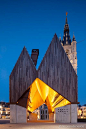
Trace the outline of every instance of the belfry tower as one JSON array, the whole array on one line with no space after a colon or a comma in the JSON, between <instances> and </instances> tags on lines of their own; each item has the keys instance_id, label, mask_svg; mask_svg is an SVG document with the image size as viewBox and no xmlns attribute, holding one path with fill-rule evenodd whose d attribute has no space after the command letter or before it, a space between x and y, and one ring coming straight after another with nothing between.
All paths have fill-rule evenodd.
<instances>
[{"instance_id":1,"label":"belfry tower","mask_svg":"<svg viewBox=\"0 0 86 129\"><path fill-rule=\"evenodd\" d=\"M72 41L71 41L69 33L69 27L67 19L67 12L66 15L66 19L64 29L64 34L63 39L61 42L61 37L59 40L63 47L72 65L76 73L77 73L77 57L76 46L76 42L77 43L74 35L73 33L73 37Z\"/></svg>"}]
</instances>

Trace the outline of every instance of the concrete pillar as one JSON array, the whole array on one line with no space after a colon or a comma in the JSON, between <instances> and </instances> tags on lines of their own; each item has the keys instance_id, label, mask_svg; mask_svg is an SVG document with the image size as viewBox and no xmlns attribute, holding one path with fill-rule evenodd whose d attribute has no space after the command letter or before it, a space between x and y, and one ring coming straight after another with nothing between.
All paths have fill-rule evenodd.
<instances>
[{"instance_id":1,"label":"concrete pillar","mask_svg":"<svg viewBox=\"0 0 86 129\"><path fill-rule=\"evenodd\" d=\"M77 104L70 104L72 105L68 105L61 107L55 109L55 115L54 119L55 123L77 123Z\"/></svg>"},{"instance_id":2,"label":"concrete pillar","mask_svg":"<svg viewBox=\"0 0 86 129\"><path fill-rule=\"evenodd\" d=\"M22 107L17 105L17 123L27 123L27 112L26 108Z\"/></svg>"},{"instance_id":3,"label":"concrete pillar","mask_svg":"<svg viewBox=\"0 0 86 129\"><path fill-rule=\"evenodd\" d=\"M26 108L13 104L11 104L10 107L10 123L27 123L27 112Z\"/></svg>"},{"instance_id":4,"label":"concrete pillar","mask_svg":"<svg viewBox=\"0 0 86 129\"><path fill-rule=\"evenodd\" d=\"M17 109L15 108L17 108L15 104L11 104L10 107L10 123L17 123L17 118L16 120L17 116L15 115L17 115L16 111L17 113Z\"/></svg>"},{"instance_id":5,"label":"concrete pillar","mask_svg":"<svg viewBox=\"0 0 86 129\"><path fill-rule=\"evenodd\" d=\"M55 121L54 119L55 123L70 123L70 105L65 105L67 106L56 108L55 111Z\"/></svg>"},{"instance_id":6,"label":"concrete pillar","mask_svg":"<svg viewBox=\"0 0 86 129\"><path fill-rule=\"evenodd\" d=\"M71 123L77 123L77 104L71 104Z\"/></svg>"}]
</instances>

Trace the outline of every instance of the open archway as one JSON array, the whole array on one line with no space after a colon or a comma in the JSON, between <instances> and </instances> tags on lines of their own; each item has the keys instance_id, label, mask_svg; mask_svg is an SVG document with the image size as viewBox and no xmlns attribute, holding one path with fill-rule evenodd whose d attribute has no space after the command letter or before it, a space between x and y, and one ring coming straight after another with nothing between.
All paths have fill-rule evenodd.
<instances>
[{"instance_id":1,"label":"open archway","mask_svg":"<svg viewBox=\"0 0 86 129\"><path fill-rule=\"evenodd\" d=\"M71 104L72 103L60 94L54 90L46 84L41 80L38 78L37 77L34 81L25 92L19 99L17 102L17 105L27 108L27 110L29 113L29 118L30 120L35 119L37 119L37 115L34 115L34 111L38 109L41 105L46 104L48 109L48 113L50 114L54 113L55 109L56 108ZM30 119L31 118L33 119Z\"/></svg>"}]
</instances>

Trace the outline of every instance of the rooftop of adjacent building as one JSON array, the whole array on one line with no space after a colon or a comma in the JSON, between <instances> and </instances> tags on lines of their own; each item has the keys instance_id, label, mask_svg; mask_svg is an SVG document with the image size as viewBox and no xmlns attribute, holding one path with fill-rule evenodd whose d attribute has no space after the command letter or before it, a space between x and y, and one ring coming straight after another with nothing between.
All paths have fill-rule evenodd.
<instances>
[{"instance_id":1,"label":"rooftop of adjacent building","mask_svg":"<svg viewBox=\"0 0 86 129\"><path fill-rule=\"evenodd\" d=\"M9 104L5 102L0 102L0 107L9 108L10 108L10 104Z\"/></svg>"}]
</instances>

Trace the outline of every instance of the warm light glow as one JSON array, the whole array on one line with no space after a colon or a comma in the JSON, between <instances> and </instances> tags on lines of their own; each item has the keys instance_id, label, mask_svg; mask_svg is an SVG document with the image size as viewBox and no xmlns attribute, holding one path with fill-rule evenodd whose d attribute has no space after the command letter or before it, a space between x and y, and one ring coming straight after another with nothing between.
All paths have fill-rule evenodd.
<instances>
[{"instance_id":1,"label":"warm light glow","mask_svg":"<svg viewBox=\"0 0 86 129\"><path fill-rule=\"evenodd\" d=\"M38 116L37 116L39 120L40 118L39 114Z\"/></svg>"},{"instance_id":2,"label":"warm light glow","mask_svg":"<svg viewBox=\"0 0 86 129\"><path fill-rule=\"evenodd\" d=\"M78 111L78 115L80 115L81 117L82 111L80 108Z\"/></svg>"},{"instance_id":3,"label":"warm light glow","mask_svg":"<svg viewBox=\"0 0 86 129\"><path fill-rule=\"evenodd\" d=\"M1 113L2 115L2 110Z\"/></svg>"},{"instance_id":4,"label":"warm light glow","mask_svg":"<svg viewBox=\"0 0 86 129\"><path fill-rule=\"evenodd\" d=\"M51 88L46 84L38 78L36 78L32 84L30 86L30 91L28 96L27 105L27 110L31 112L32 112L40 106L45 103L47 105L49 113L52 112L54 112L55 108L64 106L68 104L72 104L70 102L58 93Z\"/></svg>"},{"instance_id":5,"label":"warm light glow","mask_svg":"<svg viewBox=\"0 0 86 129\"><path fill-rule=\"evenodd\" d=\"M1 104L0 107L1 108L2 108Z\"/></svg>"}]
</instances>

